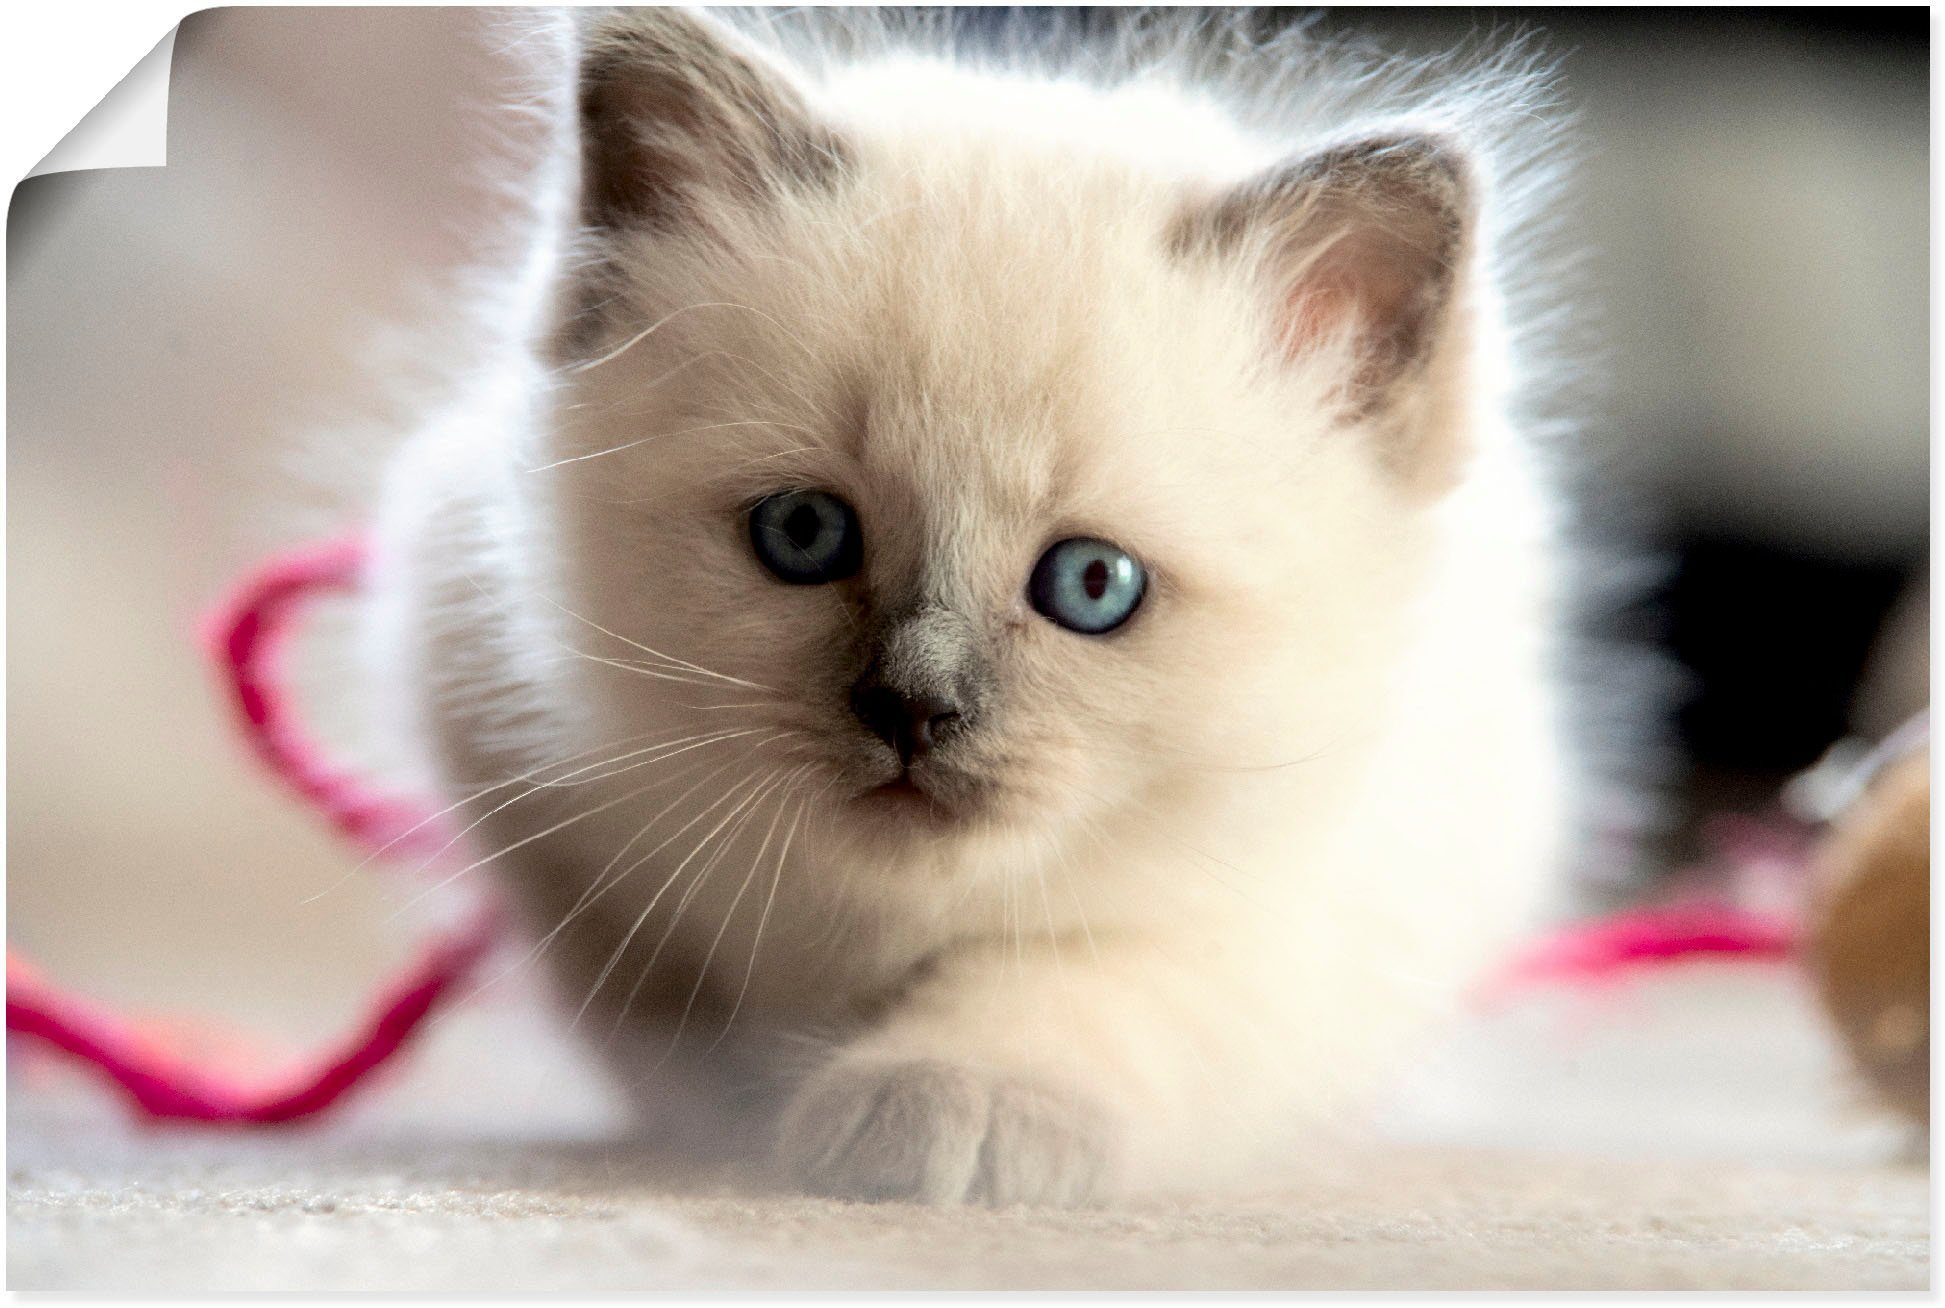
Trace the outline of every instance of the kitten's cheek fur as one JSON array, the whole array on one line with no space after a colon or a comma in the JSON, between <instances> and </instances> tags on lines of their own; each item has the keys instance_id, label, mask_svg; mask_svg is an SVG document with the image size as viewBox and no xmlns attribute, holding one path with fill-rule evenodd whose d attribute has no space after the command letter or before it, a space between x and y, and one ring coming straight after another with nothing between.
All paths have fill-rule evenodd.
<instances>
[{"instance_id":1,"label":"kitten's cheek fur","mask_svg":"<svg viewBox=\"0 0 1945 1308\"><path fill-rule=\"evenodd\" d=\"M1027 1080L1011 1074L930 1059L890 1060L846 1055L825 1066L805 1082L780 1122L779 1161L790 1182L810 1192L848 1199L956 1204L1078 1206L1110 1197L1116 1187L1121 1136L1104 1106L1083 1092Z\"/></svg>"}]
</instances>

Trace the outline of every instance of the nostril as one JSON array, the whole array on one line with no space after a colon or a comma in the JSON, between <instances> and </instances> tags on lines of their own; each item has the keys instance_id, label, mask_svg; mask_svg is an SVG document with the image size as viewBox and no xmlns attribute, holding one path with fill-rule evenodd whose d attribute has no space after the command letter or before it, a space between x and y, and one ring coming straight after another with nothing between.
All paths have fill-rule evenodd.
<instances>
[{"instance_id":1,"label":"nostril","mask_svg":"<svg viewBox=\"0 0 1945 1308\"><path fill-rule=\"evenodd\" d=\"M862 724L889 744L893 744L906 719L902 697L882 686L860 687L854 693L852 699L853 711Z\"/></svg>"},{"instance_id":2,"label":"nostril","mask_svg":"<svg viewBox=\"0 0 1945 1308\"><path fill-rule=\"evenodd\" d=\"M894 749L905 763L932 748L961 725L961 712L952 700L931 695L908 696L881 684L861 686L854 691L852 701L853 712L865 726Z\"/></svg>"},{"instance_id":3,"label":"nostril","mask_svg":"<svg viewBox=\"0 0 1945 1308\"><path fill-rule=\"evenodd\" d=\"M913 743L919 750L931 748L951 730L959 718L959 712L950 702L930 697L921 697L907 702L908 728Z\"/></svg>"},{"instance_id":4,"label":"nostril","mask_svg":"<svg viewBox=\"0 0 1945 1308\"><path fill-rule=\"evenodd\" d=\"M951 733L961 723L961 713L952 707L941 710L932 712L924 721L923 734L928 744L935 744Z\"/></svg>"}]
</instances>

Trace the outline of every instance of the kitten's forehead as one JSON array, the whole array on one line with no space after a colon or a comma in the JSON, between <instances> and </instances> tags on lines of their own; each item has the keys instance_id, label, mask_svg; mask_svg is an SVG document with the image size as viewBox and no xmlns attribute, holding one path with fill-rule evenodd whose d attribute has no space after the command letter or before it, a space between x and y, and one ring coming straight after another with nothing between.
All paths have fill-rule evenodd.
<instances>
[{"instance_id":1,"label":"kitten's forehead","mask_svg":"<svg viewBox=\"0 0 1945 1308\"><path fill-rule=\"evenodd\" d=\"M1043 515L1097 491L1101 461L1115 450L1117 433L1142 419L1127 380L1145 366L1155 335L1139 318L1146 284L1166 274L1164 251L1132 217L1125 196L1074 184L1062 173L1036 186L1021 178L1007 179L998 162L991 171L959 166L931 177L904 172L903 203L883 215L876 240L848 248L851 273L827 284L845 288L844 315L859 326L857 378L863 400L858 455L874 477L897 477L923 485L928 497L983 503L999 514Z\"/></svg>"}]
</instances>

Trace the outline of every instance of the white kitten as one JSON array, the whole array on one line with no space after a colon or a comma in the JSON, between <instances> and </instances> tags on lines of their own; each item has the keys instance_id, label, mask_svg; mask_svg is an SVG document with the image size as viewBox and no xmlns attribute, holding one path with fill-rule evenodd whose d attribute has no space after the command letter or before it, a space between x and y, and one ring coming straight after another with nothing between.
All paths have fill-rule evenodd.
<instances>
[{"instance_id":1,"label":"white kitten","mask_svg":"<svg viewBox=\"0 0 1945 1308\"><path fill-rule=\"evenodd\" d=\"M615 1049L653 1119L775 1157L804 1187L858 1196L1071 1203L1140 1187L1231 1182L1354 1101L1524 921L1556 856L1563 772L1554 725L1549 519L1512 408L1522 386L1505 295L1517 139L1537 83L1506 58L1453 68L1378 63L1296 38L1252 48L1238 24L1153 15L1061 54L922 55L815 12L766 40L707 15L613 10L577 24L578 112L563 115L563 220L544 234L531 311L470 402L411 443L388 477L374 631L453 798L472 795L478 842L547 945L568 1003Z\"/></svg>"}]
</instances>

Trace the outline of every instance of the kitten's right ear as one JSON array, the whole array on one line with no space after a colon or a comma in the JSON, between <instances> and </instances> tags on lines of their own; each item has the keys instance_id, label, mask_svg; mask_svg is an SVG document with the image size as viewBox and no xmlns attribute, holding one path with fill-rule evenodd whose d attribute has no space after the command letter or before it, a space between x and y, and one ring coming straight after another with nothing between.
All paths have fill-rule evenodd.
<instances>
[{"instance_id":1,"label":"kitten's right ear","mask_svg":"<svg viewBox=\"0 0 1945 1308\"><path fill-rule=\"evenodd\" d=\"M1443 437L1458 385L1454 346L1463 336L1467 295L1463 277L1475 234L1477 201L1473 170L1459 145L1435 134L1407 132L1344 143L1269 172L1186 210L1169 235L1178 252L1242 259L1258 275L1274 320L1274 352L1287 362L1301 358L1321 342L1342 341L1350 345L1350 366L1340 383L1347 410L1380 431L1385 458L1421 485L1447 485L1463 451Z\"/></svg>"},{"instance_id":2,"label":"kitten's right ear","mask_svg":"<svg viewBox=\"0 0 1945 1308\"><path fill-rule=\"evenodd\" d=\"M669 8L624 8L599 12L581 22L578 99L582 170L580 215L584 225L597 231L705 225L712 203L755 204L785 187L826 182L844 166L844 150L836 134L816 121L801 94L781 69L718 22L691 11Z\"/></svg>"}]
</instances>

